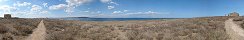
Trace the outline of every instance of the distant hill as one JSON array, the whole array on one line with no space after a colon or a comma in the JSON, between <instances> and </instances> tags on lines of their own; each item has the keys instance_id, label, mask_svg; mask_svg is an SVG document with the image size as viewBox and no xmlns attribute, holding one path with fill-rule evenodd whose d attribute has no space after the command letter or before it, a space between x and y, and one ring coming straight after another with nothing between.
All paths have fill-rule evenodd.
<instances>
[{"instance_id":1,"label":"distant hill","mask_svg":"<svg viewBox=\"0 0 244 40\"><path fill-rule=\"evenodd\" d=\"M67 18L90 18L88 17L64 17Z\"/></svg>"}]
</instances>

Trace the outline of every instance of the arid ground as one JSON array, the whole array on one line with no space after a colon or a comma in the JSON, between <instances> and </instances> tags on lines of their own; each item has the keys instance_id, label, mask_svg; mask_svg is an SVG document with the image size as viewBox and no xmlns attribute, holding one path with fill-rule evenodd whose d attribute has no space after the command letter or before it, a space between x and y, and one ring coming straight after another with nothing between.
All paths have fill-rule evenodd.
<instances>
[{"instance_id":1,"label":"arid ground","mask_svg":"<svg viewBox=\"0 0 244 40\"><path fill-rule=\"evenodd\" d=\"M43 20L45 31L41 31L41 33L45 33L45 40L225 40L232 39L231 35L226 30L227 27L226 20L230 20L228 19L233 18L235 24L240 25L242 28L244 24L242 20L244 17L231 17L223 16L220 16L216 17L205 17L191 18L185 19L165 20L151 20L131 21L86 21L62 20L44 19L0 19L0 40L27 40L32 34L40 35L35 33L36 31L34 30L40 30L44 29L42 27L39 29L38 24L41 25L41 20Z\"/></svg>"}]
</instances>

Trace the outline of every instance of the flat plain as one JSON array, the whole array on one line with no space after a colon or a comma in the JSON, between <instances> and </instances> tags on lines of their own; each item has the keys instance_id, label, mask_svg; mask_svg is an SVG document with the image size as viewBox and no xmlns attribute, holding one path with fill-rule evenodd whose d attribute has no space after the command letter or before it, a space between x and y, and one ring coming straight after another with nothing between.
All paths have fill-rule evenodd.
<instances>
[{"instance_id":1,"label":"flat plain","mask_svg":"<svg viewBox=\"0 0 244 40\"><path fill-rule=\"evenodd\" d=\"M189 18L185 19L165 20L154 20L126 21L83 21L67 20L63 20L43 19L0 19L0 39L3 40L24 40L31 35L34 29L36 29L41 20L43 20L44 25L45 23L46 32L46 36L45 40L225 40L230 39L229 35L226 33L225 26L225 21L229 19L230 18L244 18L242 17L231 17L223 16L219 16L217 17L207 17ZM238 23L241 25L244 23Z\"/></svg>"}]
</instances>

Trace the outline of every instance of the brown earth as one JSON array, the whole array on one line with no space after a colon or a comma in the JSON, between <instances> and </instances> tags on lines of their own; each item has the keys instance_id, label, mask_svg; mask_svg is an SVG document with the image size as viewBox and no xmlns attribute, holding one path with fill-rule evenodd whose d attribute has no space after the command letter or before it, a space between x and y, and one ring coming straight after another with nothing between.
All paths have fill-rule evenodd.
<instances>
[{"instance_id":1,"label":"brown earth","mask_svg":"<svg viewBox=\"0 0 244 40\"><path fill-rule=\"evenodd\" d=\"M186 19L166 20L154 20L134 21L108 21L104 22L86 21L78 21L58 20L54 20L44 19L44 23L46 28L46 40L225 40L230 39L229 35L226 33L225 26L225 21L229 19L230 18L244 18L242 17L227 17L221 16L223 17L206 17L192 18ZM3 40L15 40L24 39L31 35L34 29L37 28L38 23L42 20L40 19L0 19L0 39Z\"/></svg>"},{"instance_id":2,"label":"brown earth","mask_svg":"<svg viewBox=\"0 0 244 40\"><path fill-rule=\"evenodd\" d=\"M226 33L229 34L230 39L228 40L243 40L244 38L244 31L242 27L241 29L241 26L236 24L233 20L232 18L230 19L225 21L225 25Z\"/></svg>"},{"instance_id":3,"label":"brown earth","mask_svg":"<svg viewBox=\"0 0 244 40\"><path fill-rule=\"evenodd\" d=\"M44 26L43 20L38 24L37 28L34 29L31 35L30 33L30 37L29 35L26 40L45 40L46 35L46 31L45 24Z\"/></svg>"}]
</instances>

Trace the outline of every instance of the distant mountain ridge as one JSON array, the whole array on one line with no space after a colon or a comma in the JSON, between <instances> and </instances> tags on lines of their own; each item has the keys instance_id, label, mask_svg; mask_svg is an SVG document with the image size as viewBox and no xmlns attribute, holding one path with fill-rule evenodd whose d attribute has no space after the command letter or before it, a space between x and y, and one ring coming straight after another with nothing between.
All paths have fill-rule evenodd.
<instances>
[{"instance_id":1,"label":"distant mountain ridge","mask_svg":"<svg viewBox=\"0 0 244 40\"><path fill-rule=\"evenodd\" d=\"M64 17L67 18L90 18L88 17Z\"/></svg>"}]
</instances>

